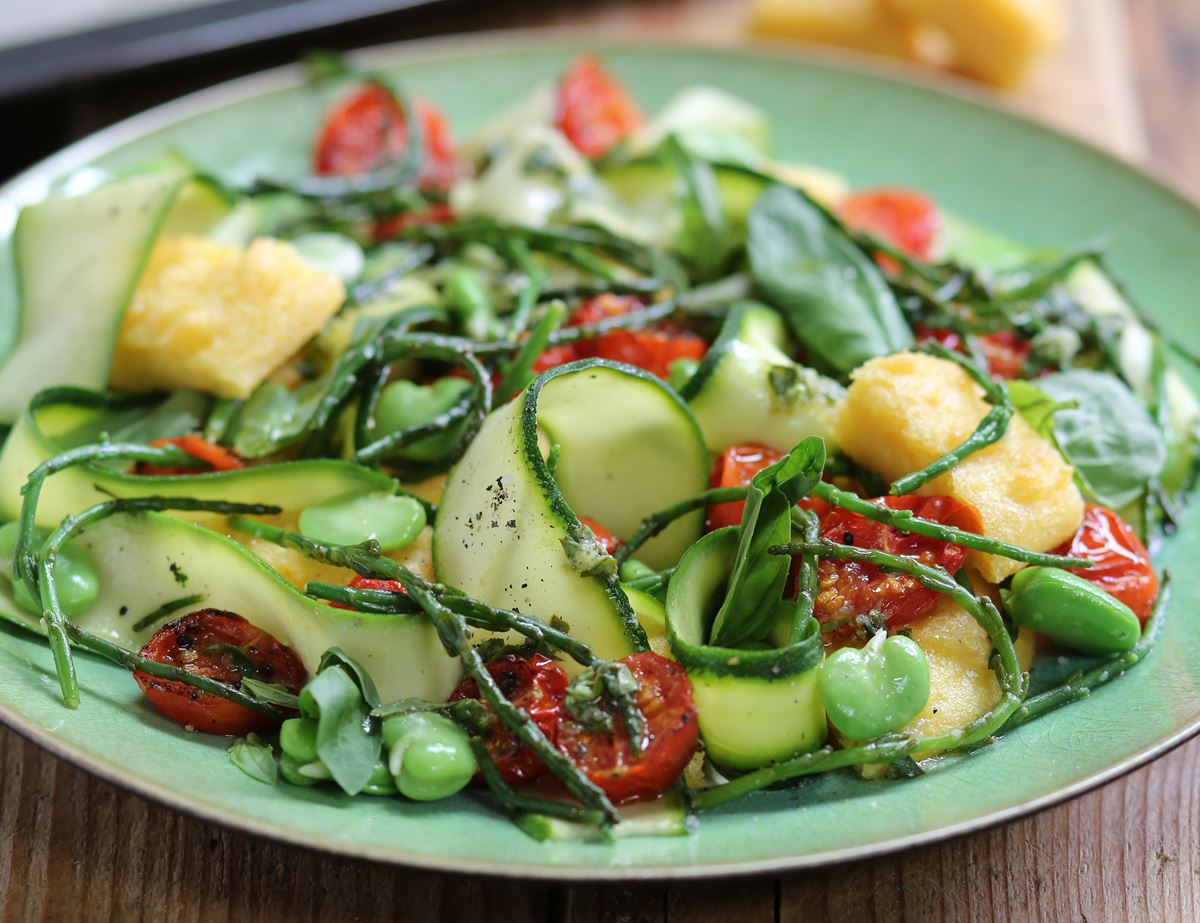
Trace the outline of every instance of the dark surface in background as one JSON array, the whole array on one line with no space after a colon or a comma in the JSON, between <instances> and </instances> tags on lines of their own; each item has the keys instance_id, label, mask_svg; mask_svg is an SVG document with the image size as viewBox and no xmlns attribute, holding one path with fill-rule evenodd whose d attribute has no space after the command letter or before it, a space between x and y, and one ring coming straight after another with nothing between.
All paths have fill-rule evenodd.
<instances>
[{"instance_id":1,"label":"dark surface in background","mask_svg":"<svg viewBox=\"0 0 1200 923\"><path fill-rule=\"evenodd\" d=\"M520 0L520 2L480 3L478 0L392 0L392 11L237 48L186 56L122 73L99 59L87 68L77 68L75 79L65 85L14 95L0 90L0 125L4 126L5 143L0 145L0 180L58 150L66 144L123 118L190 92L247 74L295 61L309 49L343 50L443 34L477 31L520 23L524 15L587 10L603 0ZM384 0L331 0L323 5L327 16L331 4L344 16L387 5ZM197 34L190 45L186 35L180 32L173 40L181 52L207 45ZM253 5L278 12L278 0L257 0ZM112 71L110 76L79 75L78 70ZM28 83L42 79L32 72L36 62L31 59Z\"/></svg>"}]
</instances>

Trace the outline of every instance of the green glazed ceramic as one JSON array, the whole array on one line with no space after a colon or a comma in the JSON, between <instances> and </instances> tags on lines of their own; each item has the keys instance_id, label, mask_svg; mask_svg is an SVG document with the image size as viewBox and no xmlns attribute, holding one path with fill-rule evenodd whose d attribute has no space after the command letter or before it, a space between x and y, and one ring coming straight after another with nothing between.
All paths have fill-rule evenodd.
<instances>
[{"instance_id":1,"label":"green glazed ceramic","mask_svg":"<svg viewBox=\"0 0 1200 923\"><path fill-rule=\"evenodd\" d=\"M1200 505L1194 505L1163 556L1175 569L1175 591L1163 636L1146 663L1085 699L1022 727L996 744L906 782L862 782L851 774L820 777L791 790L761 794L703 817L698 832L686 837L627 840L613 844L537 843L470 796L427 806L393 799L345 798L331 789L270 788L243 775L226 757L227 741L186 733L149 709L125 671L82 654L79 669L84 704L73 712L61 706L45 642L11 628L0 629L0 719L47 749L117 784L203 818L308 847L432 868L546 878L668 878L813 866L867 856L941 839L1026 814L1085 791L1155 757L1200 730L1200 621L1195 616L1200 570L1188 564L1200 551ZM1200 290L1200 212L1165 187L1102 153L960 95L839 64L768 53L604 43L598 48L649 111L684 85L713 83L760 106L771 116L779 156L834 168L856 184L895 183L924 187L952 211L1030 244L1067 244L1107 237L1116 264L1148 312L1188 346L1200 346L1194 294ZM177 148L200 166L243 177L303 172L327 93L301 87L297 68L221 86L145 114L81 142L10 182L0 193L0 239L9 237L18 204L38 199L57 181L88 165L120 169ZM575 40L502 37L377 49L362 58L445 108L460 135L561 68L582 45ZM0 266L0 320L13 308L11 269L7 251Z\"/></svg>"}]
</instances>

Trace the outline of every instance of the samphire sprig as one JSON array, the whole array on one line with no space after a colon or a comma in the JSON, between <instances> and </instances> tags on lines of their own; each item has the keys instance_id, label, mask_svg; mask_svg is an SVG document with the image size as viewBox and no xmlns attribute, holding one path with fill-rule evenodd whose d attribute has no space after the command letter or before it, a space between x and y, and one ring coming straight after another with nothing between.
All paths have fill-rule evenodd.
<instances>
[{"instance_id":1,"label":"samphire sprig","mask_svg":"<svg viewBox=\"0 0 1200 923\"><path fill-rule=\"evenodd\" d=\"M398 562L380 555L377 544L370 542L356 546L343 546L324 543L253 519L234 517L229 521L232 527L302 553L320 562L350 569L363 576L396 580L410 598L432 621L445 650L462 661L466 674L475 680L481 695L491 706L498 720L528 746L585 808L598 812L609 824L617 820L616 810L601 789L589 780L572 761L558 750L526 713L507 700L471 642L468 619L460 610L465 610L478 619L490 618L494 628L531 629L529 617L488 606L460 595L441 584L426 580ZM601 662L571 638L570 654L595 664ZM536 626L541 639L548 641L557 630L549 626ZM618 701L614 705L623 716L628 713L629 703Z\"/></svg>"},{"instance_id":2,"label":"samphire sprig","mask_svg":"<svg viewBox=\"0 0 1200 923\"><path fill-rule=\"evenodd\" d=\"M949 350L936 342L923 347L935 356L959 364L983 390L985 400L992 405L971 435L960 445L950 450L923 468L897 479L890 487L890 494L897 495L912 493L928 482L955 467L971 455L998 441L1003 436L1014 413L1015 408L1003 383L996 381L974 361L963 355Z\"/></svg>"},{"instance_id":3,"label":"samphire sprig","mask_svg":"<svg viewBox=\"0 0 1200 923\"><path fill-rule=\"evenodd\" d=\"M974 595L943 568L927 566L910 557L823 541L793 543L772 547L771 553L791 555L814 553L819 557L863 562L914 577L925 587L948 596L970 614L987 633L995 651L993 663L1001 693L999 702L964 727L939 735L890 734L873 741L839 750L828 747L765 767L699 793L693 797L693 806L698 810L716 807L748 794L791 779L844 767L876 762L891 762L903 757L926 752L962 748L986 739L999 732L1020 706L1027 691L1028 677L1021 671L1012 639L999 612L988 597Z\"/></svg>"},{"instance_id":4,"label":"samphire sprig","mask_svg":"<svg viewBox=\"0 0 1200 923\"><path fill-rule=\"evenodd\" d=\"M895 510L850 493L822 480L814 486L810 494L832 504L888 525L902 532L917 534L1030 564L1067 568L1088 568L1093 563L1086 559L1043 553L934 521L915 516L910 510ZM619 546L614 556L620 563L628 560L649 539L660 533L678 518L715 503L744 501L747 493L746 487L722 487L710 489L674 504L647 517L633 534ZM796 527L802 526L795 514L793 518Z\"/></svg>"},{"instance_id":5,"label":"samphire sprig","mask_svg":"<svg viewBox=\"0 0 1200 923\"><path fill-rule=\"evenodd\" d=\"M81 700L70 646L72 642L129 668L181 682L261 711L267 710L263 703L234 686L134 654L108 641L85 632L68 621L59 602L55 572L56 563L63 546L86 527L116 514L175 510L198 511L229 514L270 515L281 511L279 507L269 505L164 497L139 497L105 501L64 519L47 539L36 561L38 598L40 602L62 696L67 707L77 707ZM278 714L278 710L271 708L269 714Z\"/></svg>"}]
</instances>

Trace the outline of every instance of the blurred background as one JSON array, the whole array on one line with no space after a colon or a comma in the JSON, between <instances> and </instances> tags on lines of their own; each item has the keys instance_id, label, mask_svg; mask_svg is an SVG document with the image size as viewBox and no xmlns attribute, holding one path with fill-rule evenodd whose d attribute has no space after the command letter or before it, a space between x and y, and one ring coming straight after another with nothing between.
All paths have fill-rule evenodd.
<instances>
[{"instance_id":1,"label":"blurred background","mask_svg":"<svg viewBox=\"0 0 1200 923\"><path fill-rule=\"evenodd\" d=\"M29 0L6 4L0 23L0 117L8 128L0 153L0 176L8 176L76 138L153 105L233 77L290 62L312 48L337 50L440 35L517 28L572 28L587 36L680 40L724 44L752 40L793 45L798 51L833 47L885 60L892 66L951 74L1025 111L1131 159L1150 163L1180 187L1200 198L1200 0L513 0L503 3L446 0Z\"/></svg>"}]
</instances>

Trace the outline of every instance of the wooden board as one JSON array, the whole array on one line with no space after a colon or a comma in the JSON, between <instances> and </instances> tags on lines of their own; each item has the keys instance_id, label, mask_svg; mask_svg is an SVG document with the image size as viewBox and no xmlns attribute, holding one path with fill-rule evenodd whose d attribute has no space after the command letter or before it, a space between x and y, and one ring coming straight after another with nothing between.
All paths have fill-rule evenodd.
<instances>
[{"instance_id":1,"label":"wooden board","mask_svg":"<svg viewBox=\"0 0 1200 923\"><path fill-rule=\"evenodd\" d=\"M564 887L430 874L331 858L224 831L129 796L0 731L0 917L5 921L280 921L284 923L315 921L586 921L753 923L841 921L1200 920L1200 742L1192 742L1153 764L1078 800L997 830L881 860L797 875L625 888L616 885ZM1129 157L1144 159L1200 197L1200 4L1186 0L1071 0L1072 40L1011 103ZM613 3L560 0L556 3L492 5L452 24L458 28L565 24L723 40L735 35L745 8L733 0L659 0Z\"/></svg>"}]
</instances>

